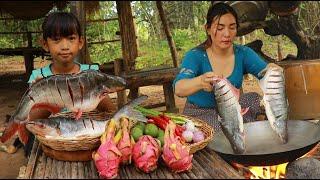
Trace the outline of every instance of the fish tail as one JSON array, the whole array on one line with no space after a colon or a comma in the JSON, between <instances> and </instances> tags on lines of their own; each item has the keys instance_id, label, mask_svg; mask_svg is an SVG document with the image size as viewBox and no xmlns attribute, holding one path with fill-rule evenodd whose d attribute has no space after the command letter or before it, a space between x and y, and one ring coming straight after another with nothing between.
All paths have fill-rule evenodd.
<instances>
[{"instance_id":1,"label":"fish tail","mask_svg":"<svg viewBox=\"0 0 320 180\"><path fill-rule=\"evenodd\" d=\"M13 136L14 136L19 129L19 123L15 122L16 121L11 121L5 129L3 135L1 137L1 142L4 143L8 140Z\"/></svg>"},{"instance_id":2,"label":"fish tail","mask_svg":"<svg viewBox=\"0 0 320 180\"><path fill-rule=\"evenodd\" d=\"M4 143L10 139L18 132L18 136L20 140L24 145L28 142L29 136L29 134L24 123L20 123L13 121L11 121L5 130L2 136L1 137L1 142Z\"/></svg>"},{"instance_id":3,"label":"fish tail","mask_svg":"<svg viewBox=\"0 0 320 180\"><path fill-rule=\"evenodd\" d=\"M19 124L19 128L18 135L21 142L25 145L26 145L29 139L29 133L26 128L25 124Z\"/></svg>"}]
</instances>

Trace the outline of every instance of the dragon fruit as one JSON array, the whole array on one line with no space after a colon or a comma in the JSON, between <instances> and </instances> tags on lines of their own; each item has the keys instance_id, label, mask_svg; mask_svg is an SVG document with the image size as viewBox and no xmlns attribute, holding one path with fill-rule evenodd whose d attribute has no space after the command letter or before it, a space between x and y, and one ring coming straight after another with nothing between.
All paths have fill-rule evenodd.
<instances>
[{"instance_id":1,"label":"dragon fruit","mask_svg":"<svg viewBox=\"0 0 320 180\"><path fill-rule=\"evenodd\" d=\"M193 155L191 154L192 155L189 154L190 148L186 146L182 145L178 137L174 135L176 125L171 120L165 129L164 142L162 157L165 163L172 171L177 173L190 170L192 167L192 159Z\"/></svg>"},{"instance_id":2,"label":"dragon fruit","mask_svg":"<svg viewBox=\"0 0 320 180\"><path fill-rule=\"evenodd\" d=\"M121 134L120 137L118 132L116 136L115 135L116 125L115 120L111 119L108 124L105 132L101 137L101 144L97 151L98 152L93 152L92 157L95 163L95 165L99 173L100 177L105 178L115 178L118 174L119 167L122 154L121 153L116 146L117 142L121 139Z\"/></svg>"},{"instance_id":3,"label":"dragon fruit","mask_svg":"<svg viewBox=\"0 0 320 180\"><path fill-rule=\"evenodd\" d=\"M128 128L129 122L127 118L124 117L120 119L120 124L122 133L122 137L117 145L117 147L122 154L121 161L121 163L125 165L125 164L129 164L131 163L132 151L134 143L134 140L131 138L130 137Z\"/></svg>"},{"instance_id":4,"label":"dragon fruit","mask_svg":"<svg viewBox=\"0 0 320 180\"><path fill-rule=\"evenodd\" d=\"M155 140L152 136L148 135L142 135L135 144L133 148L133 160L136 167L146 173L147 173L151 172L157 168L157 162L160 155L160 143Z\"/></svg>"}]
</instances>

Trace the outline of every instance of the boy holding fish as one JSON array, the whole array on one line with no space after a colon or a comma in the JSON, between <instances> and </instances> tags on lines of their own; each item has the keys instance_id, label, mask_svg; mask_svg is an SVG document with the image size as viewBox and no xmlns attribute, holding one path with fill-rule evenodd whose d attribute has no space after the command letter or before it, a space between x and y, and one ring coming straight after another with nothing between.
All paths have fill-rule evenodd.
<instances>
[{"instance_id":1,"label":"boy holding fish","mask_svg":"<svg viewBox=\"0 0 320 180\"><path fill-rule=\"evenodd\" d=\"M58 74L77 74L85 70L91 69L95 70L99 70L98 65L81 64L75 61L76 58L82 48L84 44L84 39L81 32L80 24L76 16L71 13L63 12L56 12L48 15L45 19L42 25L43 33L43 38L41 42L43 49L50 53L52 57L52 63L42 68L34 70L31 75L28 82L30 85L34 83L43 78ZM116 111L116 106L112 102L108 94L104 94L105 97L98 103L97 109L101 111L114 112ZM29 116L29 120L41 119L48 118L51 114L51 112L45 109L41 108L35 108L30 111ZM33 140L29 140L25 147L26 153L27 155L31 149L33 142ZM17 137L14 144L17 148L21 143ZM67 112L67 109L62 110ZM33 135L30 136L34 139Z\"/></svg>"},{"instance_id":2,"label":"boy holding fish","mask_svg":"<svg viewBox=\"0 0 320 180\"><path fill-rule=\"evenodd\" d=\"M243 109L240 113L245 122L254 121L258 115L262 113L260 106L261 96L254 92L246 93L240 96L240 90L243 80L244 74L253 74L256 78L261 79L260 72L273 66L282 72L282 68L275 64L271 63L267 64L261 57L250 48L245 46L239 45L233 43L237 33L238 23L237 15L233 8L224 3L217 3L209 8L207 15L207 21L205 27L207 35L207 40L203 43L192 49L186 53L182 62L179 73L176 77L173 83L175 94L181 97L187 97L187 101L184 109L183 114L199 118L209 123L217 131L221 129L219 121L221 114L217 112L217 104L214 92L214 84L216 84L218 79L222 78L227 79L232 87L233 94L237 97L240 104ZM230 113L222 113L230 116Z\"/></svg>"}]
</instances>

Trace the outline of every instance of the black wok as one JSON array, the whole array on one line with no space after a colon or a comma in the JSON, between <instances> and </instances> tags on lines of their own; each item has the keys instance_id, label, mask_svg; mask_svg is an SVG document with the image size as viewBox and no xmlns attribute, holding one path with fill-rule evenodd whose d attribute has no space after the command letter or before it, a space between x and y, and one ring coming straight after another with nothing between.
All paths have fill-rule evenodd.
<instances>
[{"instance_id":1,"label":"black wok","mask_svg":"<svg viewBox=\"0 0 320 180\"><path fill-rule=\"evenodd\" d=\"M272 129L268 121L259 121L247 123L244 123L246 152L242 154L235 154L233 151L229 142L225 136L221 131L215 133L212 141L207 145L216 152L224 159L230 162L238 163L247 166L270 166L293 161L298 158L309 152L312 148L316 146L320 139L320 125L311 122L300 120L288 120L288 141L286 144L282 144L279 138Z\"/></svg>"}]
</instances>

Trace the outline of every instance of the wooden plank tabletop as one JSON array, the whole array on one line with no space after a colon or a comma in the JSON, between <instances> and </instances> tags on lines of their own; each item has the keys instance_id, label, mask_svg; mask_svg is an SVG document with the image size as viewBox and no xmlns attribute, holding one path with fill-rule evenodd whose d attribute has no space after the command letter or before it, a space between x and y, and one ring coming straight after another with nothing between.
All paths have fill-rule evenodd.
<instances>
[{"instance_id":1,"label":"wooden plank tabletop","mask_svg":"<svg viewBox=\"0 0 320 180\"><path fill-rule=\"evenodd\" d=\"M207 147L202 150L195 152L193 158L192 163L193 165L190 171L183 173L172 173L164 164L160 159L159 161L158 168L151 173L147 174L136 169L133 164L120 167L118 178L123 179L197 179L217 178L222 179L226 178L230 179L243 179L244 177L239 174L236 170L221 158L212 150ZM95 165L93 161L77 162L59 161L46 156L42 150L39 141L35 140L29 160L24 172L20 172L19 177L26 179L36 179L40 178L60 179L72 178L83 179L95 179L99 178Z\"/></svg>"}]
</instances>

